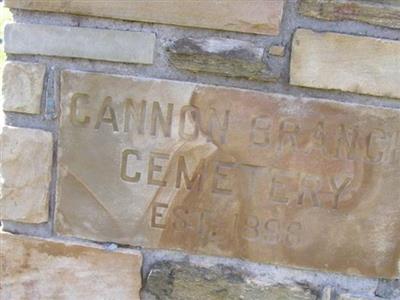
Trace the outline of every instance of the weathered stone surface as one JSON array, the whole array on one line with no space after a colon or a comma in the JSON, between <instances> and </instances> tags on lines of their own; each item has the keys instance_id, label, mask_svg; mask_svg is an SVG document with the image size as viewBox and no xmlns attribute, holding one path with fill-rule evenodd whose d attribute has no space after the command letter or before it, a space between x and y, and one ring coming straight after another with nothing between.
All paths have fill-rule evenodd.
<instances>
[{"instance_id":1,"label":"weathered stone surface","mask_svg":"<svg viewBox=\"0 0 400 300\"><path fill-rule=\"evenodd\" d=\"M5 5L11 8L18 8L43 11L47 11L106 17L129 20L206 28L261 34L278 35L283 11L284 0L263 0L241 1L222 0L218 1L213 0L189 1L174 0L162 1L153 0L149 1L133 0L129 1L123 0L114 0L111 7L107 1L82 1L60 0L6 0Z\"/></svg>"},{"instance_id":2,"label":"weathered stone surface","mask_svg":"<svg viewBox=\"0 0 400 300\"><path fill-rule=\"evenodd\" d=\"M62 73L58 195L56 218L56 231L61 234L154 248L180 249L193 253L229 256L265 262L372 276L393 277L397 275L400 243L399 197L400 193L400 111L289 96L179 82L67 71Z\"/></svg>"},{"instance_id":3,"label":"weathered stone surface","mask_svg":"<svg viewBox=\"0 0 400 300\"><path fill-rule=\"evenodd\" d=\"M306 16L332 21L341 20L351 20L365 22L374 25L384 26L394 28L400 28L400 2L397 0L345 0L301 0L300 2L299 9L300 13Z\"/></svg>"},{"instance_id":4,"label":"weathered stone surface","mask_svg":"<svg viewBox=\"0 0 400 300\"><path fill-rule=\"evenodd\" d=\"M387 40L334 33L330 32L324 33L318 33L310 30L298 29L295 34L293 41L290 76L290 83L294 85L324 89L333 89L364 94L387 97L400 98L400 41Z\"/></svg>"},{"instance_id":5,"label":"weathered stone surface","mask_svg":"<svg viewBox=\"0 0 400 300\"><path fill-rule=\"evenodd\" d=\"M338 294L337 300L369 300L369 299L358 297L352 295L346 294L340 294L339 296Z\"/></svg>"},{"instance_id":6,"label":"weathered stone surface","mask_svg":"<svg viewBox=\"0 0 400 300\"><path fill-rule=\"evenodd\" d=\"M285 47L283 46L278 45L274 45L269 48L269 54L275 56L283 57L285 54Z\"/></svg>"},{"instance_id":7,"label":"weathered stone surface","mask_svg":"<svg viewBox=\"0 0 400 300\"><path fill-rule=\"evenodd\" d=\"M46 71L46 65L41 64L14 62L9 62L4 66L3 73L3 84L2 88L3 102L3 110L6 111L34 114L40 114L41 100L45 73Z\"/></svg>"},{"instance_id":8,"label":"weathered stone surface","mask_svg":"<svg viewBox=\"0 0 400 300\"><path fill-rule=\"evenodd\" d=\"M263 60L264 49L255 47L252 43L232 39L214 38L205 39L183 38L178 40L168 49L170 54L169 57L170 61L175 67L195 72L206 72L219 74L231 77L241 77L253 80L270 81L276 80L276 75L271 74Z\"/></svg>"},{"instance_id":9,"label":"weathered stone surface","mask_svg":"<svg viewBox=\"0 0 400 300\"><path fill-rule=\"evenodd\" d=\"M231 268L220 266L210 268L198 267L185 263L174 263L166 262L154 265L146 281L141 295L143 300L152 300L156 299L173 300L195 300L200 299L219 300L226 299L239 300L243 299L262 300L266 299L271 300L313 300L317 298L310 289L294 285L290 286L279 285L273 286L259 286L253 283L246 281L242 273Z\"/></svg>"},{"instance_id":10,"label":"weathered stone surface","mask_svg":"<svg viewBox=\"0 0 400 300\"><path fill-rule=\"evenodd\" d=\"M326 287L324 288L323 289L321 295L320 300L333 300L333 295L334 293L332 288L330 287Z\"/></svg>"},{"instance_id":11,"label":"weathered stone surface","mask_svg":"<svg viewBox=\"0 0 400 300\"><path fill-rule=\"evenodd\" d=\"M48 221L48 197L49 185L51 177L52 155L52 134L41 130L11 127L3 127L0 136L0 152L1 156L0 165L0 219L31 223L41 223Z\"/></svg>"},{"instance_id":12,"label":"weathered stone surface","mask_svg":"<svg viewBox=\"0 0 400 300\"><path fill-rule=\"evenodd\" d=\"M7 299L135 299L139 300L139 291L141 287L141 278L140 271L142 259L140 252L134 251L121 251L109 252L90 246L56 242L11 235L3 233L0 236L1 249L0 254L1 267L0 278L0 299Z\"/></svg>"},{"instance_id":13,"label":"weathered stone surface","mask_svg":"<svg viewBox=\"0 0 400 300\"><path fill-rule=\"evenodd\" d=\"M376 297L391 299L400 299L400 279L395 279L397 280L380 280L377 288L375 292Z\"/></svg>"},{"instance_id":14,"label":"weathered stone surface","mask_svg":"<svg viewBox=\"0 0 400 300\"><path fill-rule=\"evenodd\" d=\"M15 54L27 54L68 57L131 63L152 64L155 44L155 35L151 33L111 30L88 28L45 25L15 23L17 24L8 24L5 28L5 52Z\"/></svg>"}]
</instances>

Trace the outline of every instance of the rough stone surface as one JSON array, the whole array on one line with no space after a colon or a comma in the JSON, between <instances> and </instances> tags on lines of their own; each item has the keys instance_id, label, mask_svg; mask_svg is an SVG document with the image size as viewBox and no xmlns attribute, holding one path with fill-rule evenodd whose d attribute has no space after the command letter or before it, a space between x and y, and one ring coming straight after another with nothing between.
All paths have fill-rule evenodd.
<instances>
[{"instance_id":1,"label":"rough stone surface","mask_svg":"<svg viewBox=\"0 0 400 300\"><path fill-rule=\"evenodd\" d=\"M340 294L339 296L338 294L337 300L368 300L370 299L358 297L348 294Z\"/></svg>"},{"instance_id":2,"label":"rough stone surface","mask_svg":"<svg viewBox=\"0 0 400 300\"><path fill-rule=\"evenodd\" d=\"M52 134L41 130L11 127L3 127L0 137L0 149L1 153L0 170L0 219L10 220L28 223L41 223L48 221L48 195L51 172L53 149Z\"/></svg>"},{"instance_id":3,"label":"rough stone surface","mask_svg":"<svg viewBox=\"0 0 400 300\"><path fill-rule=\"evenodd\" d=\"M236 270L222 266L211 268L198 267L185 263L175 263L165 262L154 265L146 281L141 295L144 300L162 299L169 300L194 300L201 299L218 300L227 299L238 300L245 299L260 300L264 299L275 300L313 300L317 298L309 288L302 286L286 286L282 285L270 286L259 286L254 283L246 281L242 273Z\"/></svg>"},{"instance_id":4,"label":"rough stone surface","mask_svg":"<svg viewBox=\"0 0 400 300\"><path fill-rule=\"evenodd\" d=\"M119 62L149 64L153 64L153 55L155 44L155 35L151 33L85 28L31 24L20 24L8 24L5 28L5 52L15 54L27 54L55 56L92 59Z\"/></svg>"},{"instance_id":5,"label":"rough stone surface","mask_svg":"<svg viewBox=\"0 0 400 300\"><path fill-rule=\"evenodd\" d=\"M321 293L320 300L333 300L333 289L330 287L327 287L323 288L323 289Z\"/></svg>"},{"instance_id":6,"label":"rough stone surface","mask_svg":"<svg viewBox=\"0 0 400 300\"><path fill-rule=\"evenodd\" d=\"M2 233L0 237L1 250L0 255L1 266L0 279L0 298L5 299L118 299L131 299L139 300L139 291L141 287L141 280L140 271L142 258L140 253L136 251L121 251L109 252L87 245L79 245L68 243L63 243L6 234Z\"/></svg>"},{"instance_id":7,"label":"rough stone surface","mask_svg":"<svg viewBox=\"0 0 400 300\"><path fill-rule=\"evenodd\" d=\"M380 281L376 290L375 293L376 296L381 298L394 299L400 299L400 279L395 279L397 280L380 280Z\"/></svg>"},{"instance_id":8,"label":"rough stone surface","mask_svg":"<svg viewBox=\"0 0 400 300\"><path fill-rule=\"evenodd\" d=\"M270 81L274 81L279 76L271 74L263 60L264 49L255 47L253 43L230 39L214 38L204 39L184 38L178 40L168 49L170 54L169 57L170 61L175 67L195 72L205 72L214 73L231 77L240 77L253 80Z\"/></svg>"},{"instance_id":9,"label":"rough stone surface","mask_svg":"<svg viewBox=\"0 0 400 300\"><path fill-rule=\"evenodd\" d=\"M19 127L39 128L53 133L54 138L58 140L59 119L55 117L59 114L59 70L69 69L152 78L159 78L235 87L253 90L286 94L297 96L318 98L341 102L367 104L376 107L388 107L399 110L400 101L393 99L384 99L372 96L319 89L301 88L289 85L289 68L292 37L297 28L307 28L319 31L329 31L399 40L399 30L378 26L374 26L361 22L327 22L320 19L303 17L297 10L299 2L290 0L285 2L285 10L280 35L276 37L267 37L257 35L154 24L69 14L53 13L17 9L12 10L15 22L29 24L41 24L111 29L115 30L153 32L158 36L154 64L150 65L115 63L103 61L34 55L8 55L8 60L47 64L48 71L42 101L42 116L14 113L6 113L7 124ZM341 293L364 299L398 300L399 296L389 296L392 281L380 283L379 292L388 296L374 296L379 280L375 278L367 278L355 276L345 276L332 272L307 271L300 268L290 268L269 264L260 264L238 259L220 256L191 255L186 252L155 249L140 249L144 257L142 277L147 279L148 271L156 262L174 260L183 261L209 268L219 264L237 269L247 281L249 277L260 285L278 285L291 286L297 283L303 286L309 286L318 292L319 300L322 295L322 289L327 286L332 287L332 293L329 300L337 300L337 295ZM265 57L270 68L283 76L275 83L222 76L216 76L210 73L196 73L183 71L174 67L168 63L168 54L165 49L171 42L185 37L200 38L227 38L251 42L258 48L265 48L267 53L271 45L285 45L287 50L284 58L273 56L268 53ZM50 222L39 224L27 224L9 221L1 221L3 230L17 233L47 237L54 236L53 223L53 211L56 194L56 179L54 175L50 189ZM133 174L136 168L135 157L130 157ZM108 244L107 249L116 249L116 244ZM379 0L385 4L391 0ZM53 165L53 176L57 169ZM147 174L143 172L141 177L145 178ZM84 110L78 113L83 116ZM58 239L66 240L65 236ZM375 260L372 255L369 260ZM359 1L365 3L372 1ZM315 253L311 250L310 255ZM146 107L151 110L151 106Z\"/></svg>"},{"instance_id":10,"label":"rough stone surface","mask_svg":"<svg viewBox=\"0 0 400 300\"><path fill-rule=\"evenodd\" d=\"M4 66L3 75L3 84L2 88L3 96L3 109L6 111L34 114L40 114L41 102L44 79L46 70L46 66L42 64L38 64L14 62L9 62Z\"/></svg>"},{"instance_id":11,"label":"rough stone surface","mask_svg":"<svg viewBox=\"0 0 400 300\"><path fill-rule=\"evenodd\" d=\"M400 111L311 99L170 81L65 71L62 75L59 173L56 230L60 234L155 248L178 249L194 253L237 257L258 261L371 276L394 277L398 274L400 213L399 191L400 152Z\"/></svg>"},{"instance_id":12,"label":"rough stone surface","mask_svg":"<svg viewBox=\"0 0 400 300\"><path fill-rule=\"evenodd\" d=\"M400 98L400 41L378 39L374 38L333 33L332 32L320 33L309 30L299 29L295 34L293 41L290 71L290 84L295 85L323 89L333 89L363 94L396 98Z\"/></svg>"},{"instance_id":13,"label":"rough stone surface","mask_svg":"<svg viewBox=\"0 0 400 300\"><path fill-rule=\"evenodd\" d=\"M350 0L300 0L299 11L303 15L321 19L333 21L340 20L351 20L365 22L370 24L394 28L400 28L400 2L397 0L354 0L356 1Z\"/></svg>"},{"instance_id":14,"label":"rough stone surface","mask_svg":"<svg viewBox=\"0 0 400 300\"><path fill-rule=\"evenodd\" d=\"M218 1L213 0L191 1L171 0L167 1L117 0L113 0L113 6L109 5L108 1L81 1L59 0L6 0L5 5L11 8L19 8L35 10L68 13L83 15L97 16L128 20L207 28L261 34L278 35L284 4L284 0L263 0L241 1L222 0Z\"/></svg>"},{"instance_id":15,"label":"rough stone surface","mask_svg":"<svg viewBox=\"0 0 400 300\"><path fill-rule=\"evenodd\" d=\"M278 45L274 45L269 48L269 54L275 56L283 57L285 54L285 47L283 46Z\"/></svg>"}]
</instances>

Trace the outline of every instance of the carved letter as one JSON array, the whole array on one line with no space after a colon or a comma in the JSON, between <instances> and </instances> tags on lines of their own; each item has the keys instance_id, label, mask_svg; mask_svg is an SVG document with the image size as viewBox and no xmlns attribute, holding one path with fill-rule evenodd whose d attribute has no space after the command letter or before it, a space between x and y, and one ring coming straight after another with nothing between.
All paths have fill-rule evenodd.
<instances>
[{"instance_id":1,"label":"carved letter","mask_svg":"<svg viewBox=\"0 0 400 300\"><path fill-rule=\"evenodd\" d=\"M230 111L226 110L224 115L224 119L222 123L220 122L215 109L214 108L210 108L209 107L207 117L208 115L208 135L207 140L211 143L214 139L214 130L217 125L218 127L218 131L220 132L219 137L219 143L221 144L225 144L226 142L226 134L228 130L229 125L229 121Z\"/></svg>"},{"instance_id":2,"label":"carved letter","mask_svg":"<svg viewBox=\"0 0 400 300\"><path fill-rule=\"evenodd\" d=\"M85 127L89 124L90 120L90 116L84 116L80 118L78 116L78 103L90 104L89 103L89 95L87 94L77 93L72 96L71 100L71 104L70 119L72 124L81 127Z\"/></svg>"},{"instance_id":3,"label":"carved letter","mask_svg":"<svg viewBox=\"0 0 400 300\"><path fill-rule=\"evenodd\" d=\"M386 134L381 130L378 129L374 130L368 135L367 140L367 146L366 155L370 163L378 163L382 161L384 153L382 150L385 150L383 149L382 148L379 152L379 145L381 145L385 140L386 142ZM378 142L379 139L381 142ZM375 149L378 148L378 150Z\"/></svg>"},{"instance_id":4,"label":"carved letter","mask_svg":"<svg viewBox=\"0 0 400 300\"><path fill-rule=\"evenodd\" d=\"M257 117L252 120L252 129L250 138L252 144L264 147L270 145L271 141L271 120L267 117L261 116L263 117Z\"/></svg>"},{"instance_id":5,"label":"carved letter","mask_svg":"<svg viewBox=\"0 0 400 300\"><path fill-rule=\"evenodd\" d=\"M280 123L279 132L279 150L282 151L286 146L287 145L293 149L297 149L297 135L299 134L300 128L297 124L293 122L288 120L285 121L285 120Z\"/></svg>"},{"instance_id":6,"label":"carved letter","mask_svg":"<svg viewBox=\"0 0 400 300\"><path fill-rule=\"evenodd\" d=\"M168 208L168 204L164 203L157 203L157 202L153 204L152 211L151 223L151 227L165 229L166 227L166 225L162 223L158 223L157 220L157 218L161 218L163 217L165 212ZM161 211L158 209L163 209L163 212L159 212Z\"/></svg>"},{"instance_id":7,"label":"carved letter","mask_svg":"<svg viewBox=\"0 0 400 300\"><path fill-rule=\"evenodd\" d=\"M189 229L190 220L189 210L185 208L182 206L178 206L173 209L173 214L174 216L173 221L173 226L176 231L184 231L188 229Z\"/></svg>"},{"instance_id":8,"label":"carved letter","mask_svg":"<svg viewBox=\"0 0 400 300\"><path fill-rule=\"evenodd\" d=\"M301 180L299 197L298 198L298 205L303 205L306 199L311 200L310 202L316 207L320 207L320 201L318 197L318 192L320 191L321 187L321 183L320 179L316 176L307 175Z\"/></svg>"},{"instance_id":9,"label":"carved letter","mask_svg":"<svg viewBox=\"0 0 400 300\"><path fill-rule=\"evenodd\" d=\"M166 181L164 180L156 179L152 176L154 176L154 172L162 172L162 166L160 165L156 165L155 162L156 157L158 159L167 160L169 159L169 155L167 154L151 152L150 155L148 171L148 184L156 185L161 186L166 186Z\"/></svg>"},{"instance_id":10,"label":"carved letter","mask_svg":"<svg viewBox=\"0 0 400 300\"><path fill-rule=\"evenodd\" d=\"M145 118L146 112L146 101L141 101L140 108L138 108L139 104L138 104L133 100L129 98L127 100L126 98L124 105L125 107L124 112L125 110L124 121L124 132L129 132L130 128L130 119L133 118L136 124L138 134L144 135Z\"/></svg>"},{"instance_id":11,"label":"carved letter","mask_svg":"<svg viewBox=\"0 0 400 300\"><path fill-rule=\"evenodd\" d=\"M334 201L333 208L336 209L338 208L339 201L342 195L346 192L347 188L351 185L353 179L348 177L345 178L340 186L337 185L336 180L334 177L331 177L330 182L330 186L332 190L334 193Z\"/></svg>"},{"instance_id":12,"label":"carved letter","mask_svg":"<svg viewBox=\"0 0 400 300\"><path fill-rule=\"evenodd\" d=\"M139 172L136 172L134 176L130 176L127 174L128 164L128 160L130 155L134 155L139 160L141 159L139 151L134 149L127 149L123 151L122 155L121 172L121 176L122 180L129 182L139 182L141 175Z\"/></svg>"},{"instance_id":13,"label":"carved letter","mask_svg":"<svg viewBox=\"0 0 400 300\"><path fill-rule=\"evenodd\" d=\"M183 175L186 187L189 191L195 183L197 179L198 181L198 190L200 189L201 183L201 177L203 172L204 164L204 159L201 159L199 164L195 170L191 178L189 178L188 172L184 157L183 156L179 156L178 161L177 173L176 188L180 188L181 186L181 181L182 175Z\"/></svg>"},{"instance_id":14,"label":"carved letter","mask_svg":"<svg viewBox=\"0 0 400 300\"><path fill-rule=\"evenodd\" d=\"M159 122L162 130L165 137L170 137L171 135L172 120L174 104L168 103L167 114L166 118L163 116L159 102L154 102L153 104L151 118L151 135L153 136L157 136L157 123Z\"/></svg>"},{"instance_id":15,"label":"carved letter","mask_svg":"<svg viewBox=\"0 0 400 300\"><path fill-rule=\"evenodd\" d=\"M297 179L297 176L287 171L275 170L273 175L272 177L270 193L270 197L271 201L282 204L288 204L290 199L289 200L290 191L291 191L290 187L293 183L295 178Z\"/></svg>"},{"instance_id":16,"label":"carved letter","mask_svg":"<svg viewBox=\"0 0 400 300\"><path fill-rule=\"evenodd\" d=\"M243 228L241 232L241 236L242 238L247 240L252 241L256 240L259 236L259 228L258 230L259 224L259 220L257 216L250 215L246 217L245 222L243 226Z\"/></svg>"},{"instance_id":17,"label":"carved letter","mask_svg":"<svg viewBox=\"0 0 400 300\"><path fill-rule=\"evenodd\" d=\"M341 124L340 127L339 136L337 140L336 155L337 158L348 159L354 159L355 157L356 144L358 136L358 132L357 129L352 129L349 135L349 130L346 129L345 125Z\"/></svg>"},{"instance_id":18,"label":"carved letter","mask_svg":"<svg viewBox=\"0 0 400 300\"><path fill-rule=\"evenodd\" d=\"M179 134L180 137L185 140L190 141L194 140L198 137L199 133L199 113L197 108L190 105L186 105L188 106L183 106L180 113ZM190 123L191 124L193 128L193 132L191 134L187 134L185 131L186 119L186 115L189 115Z\"/></svg>"},{"instance_id":19,"label":"carved letter","mask_svg":"<svg viewBox=\"0 0 400 300\"><path fill-rule=\"evenodd\" d=\"M325 154L327 152L325 146L326 136L323 122L319 122L313 132L311 136L311 138L307 146L307 153L311 153L313 149L320 151L321 154Z\"/></svg>"},{"instance_id":20,"label":"carved letter","mask_svg":"<svg viewBox=\"0 0 400 300\"><path fill-rule=\"evenodd\" d=\"M280 236L281 234L280 233L281 229L280 228L281 226L279 221L274 219L271 219L267 221L264 226L265 232L266 232L265 237L266 242L271 245L275 245L279 243L281 238Z\"/></svg>"},{"instance_id":21,"label":"carved letter","mask_svg":"<svg viewBox=\"0 0 400 300\"><path fill-rule=\"evenodd\" d=\"M227 168L229 173L233 172L234 165L233 163L229 163L216 161L215 163L216 163L213 181L213 192L223 194L231 194L232 192L232 188L233 184L232 182L232 178L228 178L232 176L230 175L222 172L220 172ZM219 183L219 178L224 184L225 182L224 187L220 187L218 183Z\"/></svg>"},{"instance_id":22,"label":"carved letter","mask_svg":"<svg viewBox=\"0 0 400 300\"><path fill-rule=\"evenodd\" d=\"M400 166L400 131L399 131L392 133L391 142L391 148L389 154L390 152L390 163L394 166Z\"/></svg>"},{"instance_id":23,"label":"carved letter","mask_svg":"<svg viewBox=\"0 0 400 300\"><path fill-rule=\"evenodd\" d=\"M99 129L102 122L112 124L114 133L115 132L119 131L118 130L117 120L114 108L110 105L112 105L112 98L110 97L106 97L99 111L96 122L95 129ZM109 117L105 117L105 116L108 110L109 114Z\"/></svg>"}]
</instances>

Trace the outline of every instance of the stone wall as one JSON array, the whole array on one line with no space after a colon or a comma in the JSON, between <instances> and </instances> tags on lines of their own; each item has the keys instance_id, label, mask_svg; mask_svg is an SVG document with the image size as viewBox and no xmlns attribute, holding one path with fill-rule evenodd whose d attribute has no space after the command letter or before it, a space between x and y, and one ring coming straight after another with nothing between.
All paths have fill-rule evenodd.
<instances>
[{"instance_id":1,"label":"stone wall","mask_svg":"<svg viewBox=\"0 0 400 300\"><path fill-rule=\"evenodd\" d=\"M1 258L0 299L389 299L400 299L400 5L398 0L286 0L122 1L6 0L5 5L13 10L14 23L6 26L4 39L7 62L3 71L0 179Z\"/></svg>"}]
</instances>

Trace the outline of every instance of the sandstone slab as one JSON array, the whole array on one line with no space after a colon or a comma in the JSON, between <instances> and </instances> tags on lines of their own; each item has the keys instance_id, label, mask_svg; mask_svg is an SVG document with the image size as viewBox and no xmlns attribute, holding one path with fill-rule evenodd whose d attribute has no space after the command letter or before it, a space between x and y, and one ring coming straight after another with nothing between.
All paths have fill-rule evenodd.
<instances>
[{"instance_id":1,"label":"sandstone slab","mask_svg":"<svg viewBox=\"0 0 400 300\"><path fill-rule=\"evenodd\" d=\"M321 19L333 21L342 20L351 20L363 22L375 25L393 28L400 28L400 2L397 0L348 0L344 1L340 0L300 0L299 11L303 15Z\"/></svg>"},{"instance_id":2,"label":"sandstone slab","mask_svg":"<svg viewBox=\"0 0 400 300\"><path fill-rule=\"evenodd\" d=\"M10 220L29 223L41 223L48 221L49 199L49 186L51 178L51 171L53 150L52 134L41 130L11 127L2 127L0 138L0 152L1 156L0 165L0 219Z\"/></svg>"},{"instance_id":3,"label":"sandstone slab","mask_svg":"<svg viewBox=\"0 0 400 300\"><path fill-rule=\"evenodd\" d=\"M1 267L0 278L0 299L134 299L139 300L139 291L141 287L141 277L140 272L142 259L140 253L135 251L122 251L108 252L92 246L57 242L11 235L3 233L0 236L1 249L0 254Z\"/></svg>"},{"instance_id":4,"label":"sandstone slab","mask_svg":"<svg viewBox=\"0 0 400 300\"><path fill-rule=\"evenodd\" d=\"M271 73L268 68L265 62L263 62L264 49L256 47L253 43L238 40L221 38L196 39L194 38L182 38L174 42L168 49L170 62L177 68L187 70L194 72L204 72L213 73L230 77L237 77L246 78L251 80L272 81L276 80L278 76Z\"/></svg>"},{"instance_id":5,"label":"sandstone slab","mask_svg":"<svg viewBox=\"0 0 400 300\"><path fill-rule=\"evenodd\" d=\"M14 62L9 62L5 64L3 71L3 84L2 88L3 102L3 110L7 111L31 114L40 114L41 100L45 73L46 71L46 65L41 64Z\"/></svg>"},{"instance_id":6,"label":"sandstone slab","mask_svg":"<svg viewBox=\"0 0 400 300\"><path fill-rule=\"evenodd\" d=\"M218 266L207 268L191 265L187 263L179 263L163 262L153 266L147 278L141 295L143 300L152 300L156 299L171 300L195 300L199 299L218 300L223 299L240 300L244 299L259 300L269 299L270 300L314 300L318 298L311 290L304 286L294 285L283 285L261 286L248 281L241 272L228 267Z\"/></svg>"},{"instance_id":7,"label":"sandstone slab","mask_svg":"<svg viewBox=\"0 0 400 300\"><path fill-rule=\"evenodd\" d=\"M255 261L371 276L394 277L398 274L400 214L400 151L400 111L320 100L180 82L68 71L61 75L61 119L60 124L58 196L56 214L56 229L59 234L147 247L184 250L193 253L238 257Z\"/></svg>"},{"instance_id":8,"label":"sandstone slab","mask_svg":"<svg viewBox=\"0 0 400 300\"><path fill-rule=\"evenodd\" d=\"M330 32L320 33L299 28L294 35L291 60L290 83L294 85L323 89L332 89L363 94L386 97L400 98L400 41L388 40L334 33Z\"/></svg>"},{"instance_id":9,"label":"sandstone slab","mask_svg":"<svg viewBox=\"0 0 400 300\"><path fill-rule=\"evenodd\" d=\"M222 0L218 1L210 0L198 0L192 1L170 0L164 1L152 0L148 1L136 0L114 0L112 6L106 1L52 0L8 0L4 3L7 7L33 10L75 14L114 18L127 20L205 28L261 34L278 35L283 11L284 0L264 0L240 1Z\"/></svg>"},{"instance_id":10,"label":"sandstone slab","mask_svg":"<svg viewBox=\"0 0 400 300\"><path fill-rule=\"evenodd\" d=\"M275 56L284 57L285 55L285 47L280 45L274 45L269 48L269 54Z\"/></svg>"},{"instance_id":11,"label":"sandstone slab","mask_svg":"<svg viewBox=\"0 0 400 300\"><path fill-rule=\"evenodd\" d=\"M150 33L87 28L44 25L15 23L17 24L8 24L5 28L5 52L13 54L27 54L79 58L119 62L149 64L153 63L154 50L155 44L155 34Z\"/></svg>"}]
</instances>

